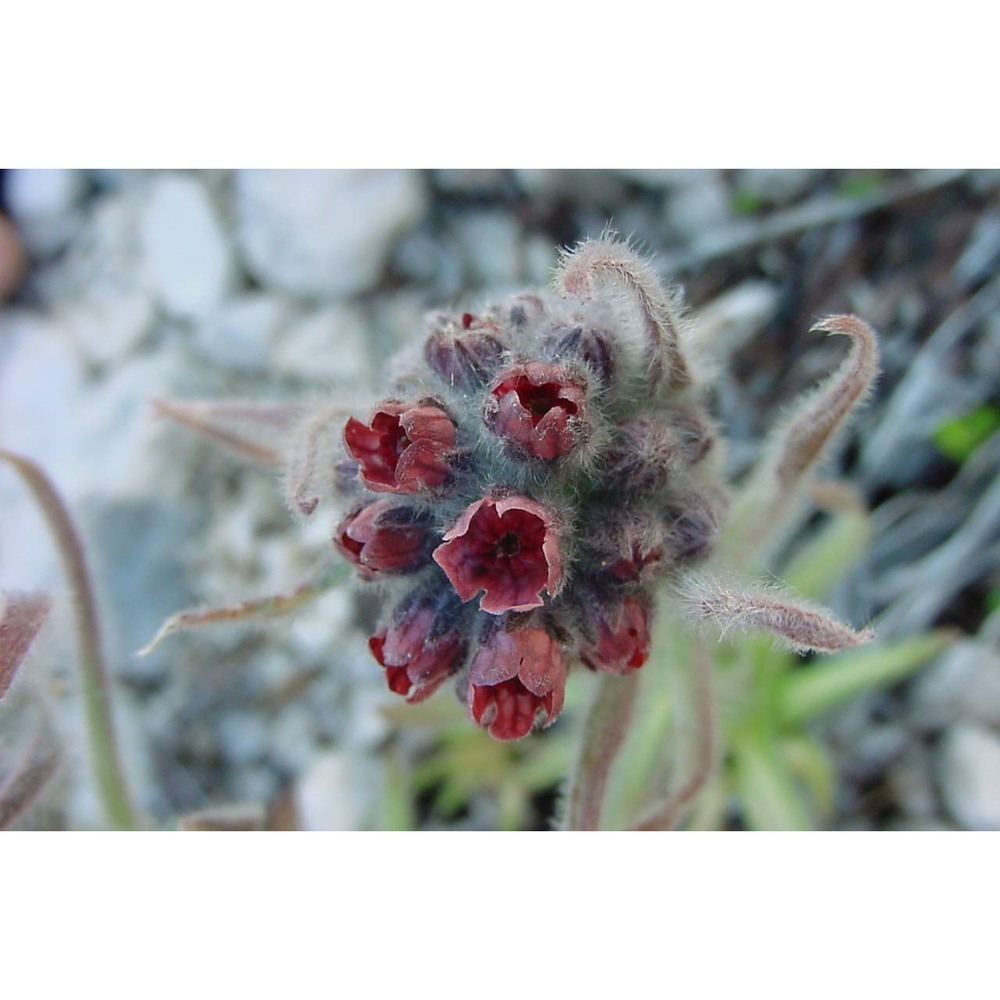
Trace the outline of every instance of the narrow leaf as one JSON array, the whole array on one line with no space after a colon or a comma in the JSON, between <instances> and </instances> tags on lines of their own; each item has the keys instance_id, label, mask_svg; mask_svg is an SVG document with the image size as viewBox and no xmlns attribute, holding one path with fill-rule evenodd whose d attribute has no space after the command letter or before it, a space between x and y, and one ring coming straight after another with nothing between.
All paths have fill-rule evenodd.
<instances>
[{"instance_id":1,"label":"narrow leaf","mask_svg":"<svg viewBox=\"0 0 1000 1000\"><path fill-rule=\"evenodd\" d=\"M204 401L171 399L167 400L154 400L152 404L157 414L170 419L196 432L240 457L269 465L279 465L282 457L282 443L301 415L302 408L293 404L246 401Z\"/></svg>"},{"instance_id":2,"label":"narrow leaf","mask_svg":"<svg viewBox=\"0 0 1000 1000\"><path fill-rule=\"evenodd\" d=\"M176 613L166 620L149 644L136 652L139 657L149 655L167 638L177 633L205 626L236 623L276 617L290 613L319 597L347 575L348 569L338 562L325 565L313 578L299 585L289 592L245 600L233 605L199 609L189 609Z\"/></svg>"},{"instance_id":3,"label":"narrow leaf","mask_svg":"<svg viewBox=\"0 0 1000 1000\"><path fill-rule=\"evenodd\" d=\"M771 747L767 746L748 736L737 737L734 746L736 789L743 809L745 823L751 829L761 831L795 831L812 829L813 823L803 800L784 764Z\"/></svg>"},{"instance_id":4,"label":"narrow leaf","mask_svg":"<svg viewBox=\"0 0 1000 1000\"><path fill-rule=\"evenodd\" d=\"M43 593L0 593L0 701L4 697L19 667L41 627L51 605L49 597Z\"/></svg>"},{"instance_id":5,"label":"narrow leaf","mask_svg":"<svg viewBox=\"0 0 1000 1000\"><path fill-rule=\"evenodd\" d=\"M837 515L820 529L819 533L798 552L781 570L781 576L793 591L811 599L824 600L836 585L863 556L871 540L872 528L870 517L862 510Z\"/></svg>"},{"instance_id":6,"label":"narrow leaf","mask_svg":"<svg viewBox=\"0 0 1000 1000\"><path fill-rule=\"evenodd\" d=\"M784 738L779 745L779 752L790 772L800 780L812 797L820 814L825 816L832 814L835 805L836 777L833 763L828 753L817 741L806 735Z\"/></svg>"},{"instance_id":7,"label":"narrow leaf","mask_svg":"<svg viewBox=\"0 0 1000 1000\"><path fill-rule=\"evenodd\" d=\"M35 803L59 767L60 755L47 725L43 723L33 738L24 758L0 789L0 830L8 829Z\"/></svg>"},{"instance_id":8,"label":"narrow leaf","mask_svg":"<svg viewBox=\"0 0 1000 1000\"><path fill-rule=\"evenodd\" d=\"M811 717L834 708L867 691L894 683L911 674L954 641L954 634L947 630L938 630L924 635L867 649L843 653L820 664L807 666L788 673L782 678L779 697L780 713L783 724L791 726L800 725Z\"/></svg>"},{"instance_id":9,"label":"narrow leaf","mask_svg":"<svg viewBox=\"0 0 1000 1000\"><path fill-rule=\"evenodd\" d=\"M794 525L801 503L803 487L853 410L865 400L878 372L878 348L875 332L857 317L842 315L828 317L813 326L810 330L847 336L852 340L851 350L842 365L813 391L805 396L769 437L758 465L751 474L734 504L724 542L732 561L742 567L760 565Z\"/></svg>"}]
</instances>

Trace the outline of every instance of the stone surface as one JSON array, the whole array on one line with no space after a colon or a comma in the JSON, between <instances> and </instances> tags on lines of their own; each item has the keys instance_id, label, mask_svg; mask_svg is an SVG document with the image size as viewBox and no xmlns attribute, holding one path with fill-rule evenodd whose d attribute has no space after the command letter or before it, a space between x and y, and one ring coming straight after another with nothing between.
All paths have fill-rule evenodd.
<instances>
[{"instance_id":1,"label":"stone surface","mask_svg":"<svg viewBox=\"0 0 1000 1000\"><path fill-rule=\"evenodd\" d=\"M195 333L194 346L203 357L229 370L264 374L272 363L272 348L276 342L280 342L279 331L291 320L292 305L283 297L260 292L250 292L229 300L199 325Z\"/></svg>"},{"instance_id":2,"label":"stone surface","mask_svg":"<svg viewBox=\"0 0 1000 1000\"><path fill-rule=\"evenodd\" d=\"M923 725L935 728L941 728L961 719L977 722L1000 728L1000 653L984 640L970 640L956 645L918 679L915 685L914 700L915 715Z\"/></svg>"},{"instance_id":3,"label":"stone surface","mask_svg":"<svg viewBox=\"0 0 1000 1000\"><path fill-rule=\"evenodd\" d=\"M731 217L730 194L724 180L715 172L707 171L695 181L671 192L665 207L665 221L676 236L683 240L704 236L706 232L723 227Z\"/></svg>"},{"instance_id":4,"label":"stone surface","mask_svg":"<svg viewBox=\"0 0 1000 1000\"><path fill-rule=\"evenodd\" d=\"M12 214L30 252L40 256L50 255L66 245L76 231L78 222L75 211L76 204L86 183L80 171L65 169L25 169L9 171L6 181L5 194Z\"/></svg>"},{"instance_id":5,"label":"stone surface","mask_svg":"<svg viewBox=\"0 0 1000 1000\"><path fill-rule=\"evenodd\" d=\"M220 305L234 279L232 256L216 211L201 183L194 177L168 174L154 178L147 193L140 221L140 242L148 288L159 304L171 315L189 319L206 316Z\"/></svg>"},{"instance_id":6,"label":"stone surface","mask_svg":"<svg viewBox=\"0 0 1000 1000\"><path fill-rule=\"evenodd\" d=\"M352 755L340 752L329 752L315 758L296 784L295 803L300 825L303 830L357 830L363 828L370 813L372 801L369 768Z\"/></svg>"},{"instance_id":7,"label":"stone surface","mask_svg":"<svg viewBox=\"0 0 1000 1000\"><path fill-rule=\"evenodd\" d=\"M421 218L426 208L424 182L415 172L398 170L277 171L256 170L241 172L236 178L234 196L238 225L238 239L248 268L258 281L271 283L288 293L308 299L334 299L361 293L376 283L394 241Z\"/></svg>"},{"instance_id":8,"label":"stone surface","mask_svg":"<svg viewBox=\"0 0 1000 1000\"><path fill-rule=\"evenodd\" d=\"M269 361L272 371L309 381L350 386L354 391L371 385L373 374L368 348L369 330L365 315L357 308L345 303L339 303L310 312L287 323L273 340Z\"/></svg>"},{"instance_id":9,"label":"stone surface","mask_svg":"<svg viewBox=\"0 0 1000 1000\"><path fill-rule=\"evenodd\" d=\"M949 731L941 748L940 779L942 794L949 811L964 828L976 830L1000 830L1000 734L980 724L960 723Z\"/></svg>"}]
</instances>

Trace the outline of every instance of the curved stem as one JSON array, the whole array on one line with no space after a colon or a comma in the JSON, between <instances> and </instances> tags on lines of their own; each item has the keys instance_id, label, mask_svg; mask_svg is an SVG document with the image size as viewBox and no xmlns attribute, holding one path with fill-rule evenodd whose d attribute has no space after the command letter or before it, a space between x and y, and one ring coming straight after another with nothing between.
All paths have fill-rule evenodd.
<instances>
[{"instance_id":1,"label":"curved stem","mask_svg":"<svg viewBox=\"0 0 1000 1000\"><path fill-rule=\"evenodd\" d=\"M103 652L94 596L82 544L64 503L41 468L26 457L0 449L0 459L10 464L22 478L40 507L55 542L71 594L75 627L78 641L84 702L91 755L99 794L108 820L116 829L137 829L140 825L126 786L118 751L112 712L110 684Z\"/></svg>"},{"instance_id":2,"label":"curved stem","mask_svg":"<svg viewBox=\"0 0 1000 1000\"><path fill-rule=\"evenodd\" d=\"M637 672L625 677L601 675L593 703L582 730L580 752L568 793L564 828L568 830L597 830L611 767L627 734L638 688L639 678Z\"/></svg>"}]
</instances>

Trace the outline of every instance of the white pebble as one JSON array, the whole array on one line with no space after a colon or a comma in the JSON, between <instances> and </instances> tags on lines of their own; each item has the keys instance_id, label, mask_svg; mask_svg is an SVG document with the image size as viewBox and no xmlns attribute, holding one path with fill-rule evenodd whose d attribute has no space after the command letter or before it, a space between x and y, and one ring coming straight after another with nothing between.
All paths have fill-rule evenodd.
<instances>
[{"instance_id":1,"label":"white pebble","mask_svg":"<svg viewBox=\"0 0 1000 1000\"><path fill-rule=\"evenodd\" d=\"M302 830L355 830L363 828L366 816L370 811L370 792L366 793L366 788L371 788L369 770L355 757L342 753L331 752L315 758L300 778L295 789L296 809Z\"/></svg>"},{"instance_id":2,"label":"white pebble","mask_svg":"<svg viewBox=\"0 0 1000 1000\"><path fill-rule=\"evenodd\" d=\"M191 176L167 175L155 179L148 193L140 224L140 238L147 282L151 292L167 312L181 318L197 318L211 313L223 300L233 280L233 261L214 207L200 182Z\"/></svg>"},{"instance_id":3,"label":"white pebble","mask_svg":"<svg viewBox=\"0 0 1000 1000\"><path fill-rule=\"evenodd\" d=\"M950 730L943 744L941 754L941 777L943 795L948 808L957 821L965 828L979 830L1000 830L1000 735L985 726L969 723L960 723Z\"/></svg>"},{"instance_id":4,"label":"white pebble","mask_svg":"<svg viewBox=\"0 0 1000 1000\"><path fill-rule=\"evenodd\" d=\"M297 296L327 300L354 295L376 285L392 244L401 233L418 222L425 210L426 195L421 177L409 170L339 170L333 171L255 170L238 173L235 186L238 238L248 269L260 282L272 284Z\"/></svg>"}]
</instances>

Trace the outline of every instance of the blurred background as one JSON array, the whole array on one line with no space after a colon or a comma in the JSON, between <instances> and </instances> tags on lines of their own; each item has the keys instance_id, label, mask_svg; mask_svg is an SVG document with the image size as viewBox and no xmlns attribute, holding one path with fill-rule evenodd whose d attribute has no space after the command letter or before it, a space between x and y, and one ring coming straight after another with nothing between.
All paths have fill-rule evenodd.
<instances>
[{"instance_id":1,"label":"blurred background","mask_svg":"<svg viewBox=\"0 0 1000 1000\"><path fill-rule=\"evenodd\" d=\"M764 170L122 171L0 170L0 445L32 457L50 473L81 525L95 572L132 779L142 806L160 820L222 804L266 805L272 823L317 828L547 828L569 753L567 735L583 696L572 689L565 717L546 734L513 747L493 744L466 723L445 693L414 710L389 695L365 642L379 609L373 595L345 585L285 621L177 636L144 659L134 655L170 613L192 605L229 603L294 587L328 548L332 511L299 525L283 506L275 474L244 465L183 430L152 417L150 399L175 397L366 403L379 395L388 356L420 339L423 313L436 306L477 305L522 287L546 283L558 249L611 227L654 255L659 273L678 285L721 362L713 407L729 440L732 476L747 470L766 431L796 396L839 363L844 346L806 333L822 313L854 311L881 333L884 372L872 403L856 421L829 470L853 482L874 513L873 542L831 601L838 614L890 638L952 625L962 639L915 678L839 711L820 726L838 768L836 802L826 826L847 829L1000 829L1000 237L1000 172ZM52 705L67 755L57 780L23 826L73 829L101 826L89 785L68 615L63 605L44 630L26 671ZM0 468L0 589L62 589L56 557L37 512L11 472ZM0 714L0 776L19 743L16 719Z\"/></svg>"}]
</instances>

